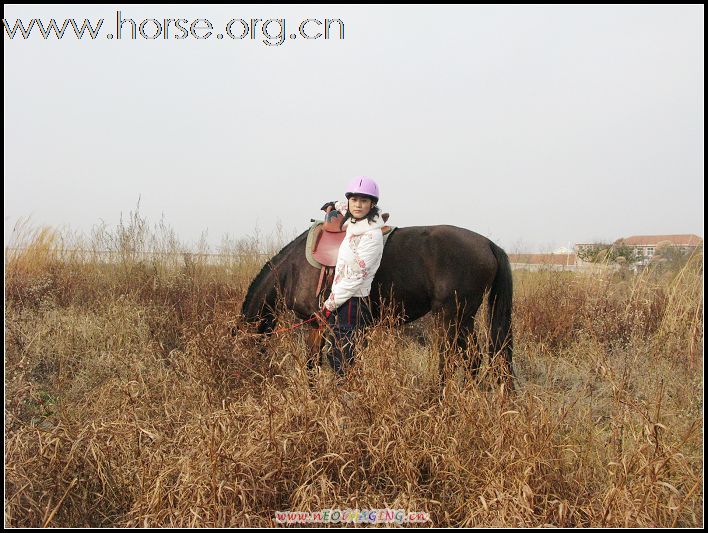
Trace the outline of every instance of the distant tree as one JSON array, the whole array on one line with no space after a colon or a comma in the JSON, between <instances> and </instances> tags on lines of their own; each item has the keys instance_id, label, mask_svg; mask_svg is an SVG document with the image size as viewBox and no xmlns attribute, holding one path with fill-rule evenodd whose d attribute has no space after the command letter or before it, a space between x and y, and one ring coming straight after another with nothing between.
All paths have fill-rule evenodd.
<instances>
[{"instance_id":1,"label":"distant tree","mask_svg":"<svg viewBox=\"0 0 708 533\"><path fill-rule=\"evenodd\" d=\"M620 258L623 258L623 262L626 264L632 264L638 261L639 257L637 254L635 249L625 244L620 240L615 243L611 248L610 255L610 260L616 261Z\"/></svg>"},{"instance_id":2,"label":"distant tree","mask_svg":"<svg viewBox=\"0 0 708 533\"><path fill-rule=\"evenodd\" d=\"M702 243L695 251L692 248L686 249L674 245L669 241L663 241L657 244L654 255L652 258L652 264L660 266L664 269L669 270L679 270L684 267L692 255L702 255Z\"/></svg>"},{"instance_id":3,"label":"distant tree","mask_svg":"<svg viewBox=\"0 0 708 533\"><path fill-rule=\"evenodd\" d=\"M602 243L594 243L578 250L577 255L582 261L596 263L604 261L606 256L607 251L611 246L610 244Z\"/></svg>"},{"instance_id":4,"label":"distant tree","mask_svg":"<svg viewBox=\"0 0 708 533\"><path fill-rule=\"evenodd\" d=\"M593 263L610 262L616 262L626 265L633 264L639 259L634 249L620 241L613 244L603 243L594 243L582 249L578 250L577 254L580 259L584 261Z\"/></svg>"}]
</instances>

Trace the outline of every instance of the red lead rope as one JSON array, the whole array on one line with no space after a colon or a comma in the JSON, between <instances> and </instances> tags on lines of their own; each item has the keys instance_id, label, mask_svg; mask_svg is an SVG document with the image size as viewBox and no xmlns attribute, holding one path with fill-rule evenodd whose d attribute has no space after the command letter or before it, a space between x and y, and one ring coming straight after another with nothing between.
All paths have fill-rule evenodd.
<instances>
[{"instance_id":1,"label":"red lead rope","mask_svg":"<svg viewBox=\"0 0 708 533\"><path fill-rule=\"evenodd\" d=\"M289 327L279 329L272 332L269 334L275 334L284 332L292 330L302 326L314 320L318 319L324 323L324 324L328 324L327 320L320 315L319 313L315 313L315 316L307 320ZM268 333L252 333L248 335L254 336L268 335Z\"/></svg>"},{"instance_id":2,"label":"red lead rope","mask_svg":"<svg viewBox=\"0 0 708 533\"><path fill-rule=\"evenodd\" d=\"M295 329L318 318L318 315L316 315L311 318L305 321L290 327L283 328L273 331L272 334L275 334Z\"/></svg>"}]
</instances>

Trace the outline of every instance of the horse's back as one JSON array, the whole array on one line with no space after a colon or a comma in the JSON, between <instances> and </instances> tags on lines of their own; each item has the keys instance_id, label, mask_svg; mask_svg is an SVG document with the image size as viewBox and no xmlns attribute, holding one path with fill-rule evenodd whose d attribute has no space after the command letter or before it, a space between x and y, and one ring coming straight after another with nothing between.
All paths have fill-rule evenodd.
<instances>
[{"instance_id":1,"label":"horse's back","mask_svg":"<svg viewBox=\"0 0 708 533\"><path fill-rule=\"evenodd\" d=\"M481 267L496 268L496 261L492 252L491 240L480 234L468 229L451 225L434 225L430 226L416 226L400 227L395 230L396 240L403 246L411 248L417 247L425 253L430 254L440 260L447 261L452 257L472 262Z\"/></svg>"},{"instance_id":2,"label":"horse's back","mask_svg":"<svg viewBox=\"0 0 708 533\"><path fill-rule=\"evenodd\" d=\"M490 239L470 230L450 225L437 225L435 226L422 226L400 227L391 235L385 248L381 265L375 277L385 295L391 288L395 294L405 287L407 304L417 308L431 305L455 292L478 296L484 288L491 285L497 273L497 262L492 251Z\"/></svg>"}]
</instances>

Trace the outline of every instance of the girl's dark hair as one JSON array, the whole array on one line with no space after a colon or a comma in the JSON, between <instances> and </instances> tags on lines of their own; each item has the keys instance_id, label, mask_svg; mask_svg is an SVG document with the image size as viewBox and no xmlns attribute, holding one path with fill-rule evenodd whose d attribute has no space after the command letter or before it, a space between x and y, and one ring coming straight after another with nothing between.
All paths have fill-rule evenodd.
<instances>
[{"instance_id":1,"label":"girl's dark hair","mask_svg":"<svg viewBox=\"0 0 708 533\"><path fill-rule=\"evenodd\" d=\"M365 218L369 223L373 222L376 217L380 215L380 207L377 205L373 205L369 212ZM340 231L344 223L350 218L352 218L351 212L347 208L347 211L340 225ZM362 195L372 200L372 202L376 202L378 200L374 200L374 198L367 195ZM351 223L356 223L353 219Z\"/></svg>"}]
</instances>

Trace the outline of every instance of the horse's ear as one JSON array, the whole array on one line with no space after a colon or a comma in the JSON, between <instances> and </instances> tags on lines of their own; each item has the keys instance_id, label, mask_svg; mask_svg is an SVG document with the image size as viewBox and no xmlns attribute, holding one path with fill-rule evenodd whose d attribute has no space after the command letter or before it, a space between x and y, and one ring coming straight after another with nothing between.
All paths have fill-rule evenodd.
<instances>
[{"instance_id":1,"label":"horse's ear","mask_svg":"<svg viewBox=\"0 0 708 533\"><path fill-rule=\"evenodd\" d=\"M385 224L387 221L390 215L389 213L384 213L382 214L382 218Z\"/></svg>"}]
</instances>

